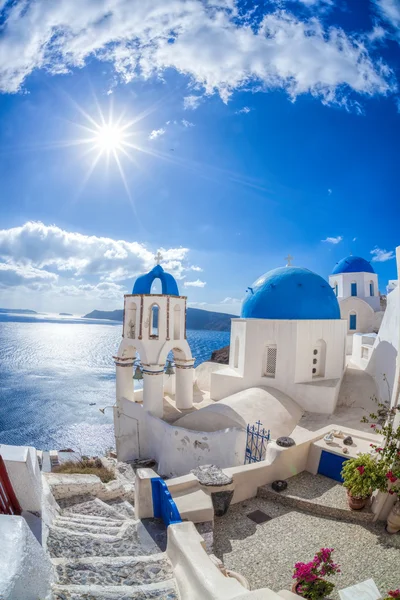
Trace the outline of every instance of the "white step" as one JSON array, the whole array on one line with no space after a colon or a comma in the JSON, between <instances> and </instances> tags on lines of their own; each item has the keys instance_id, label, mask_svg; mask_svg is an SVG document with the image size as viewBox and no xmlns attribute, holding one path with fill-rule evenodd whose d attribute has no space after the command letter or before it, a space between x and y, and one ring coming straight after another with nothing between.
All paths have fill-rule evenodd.
<instances>
[{"instance_id":1,"label":"white step","mask_svg":"<svg viewBox=\"0 0 400 600\"><path fill-rule=\"evenodd\" d=\"M178 600L179 596L176 584L174 580L170 580L165 582L133 587L129 586L100 586L96 585L84 586L75 585L67 586L63 586L57 585L53 586L53 600L130 600Z\"/></svg>"},{"instance_id":2,"label":"white step","mask_svg":"<svg viewBox=\"0 0 400 600\"><path fill-rule=\"evenodd\" d=\"M74 522L66 518L61 519L57 518L53 523L53 527L55 527L58 529L62 529L73 532L85 532L103 534L112 535L116 535L120 532L122 525L125 522L121 521L118 525L110 526L109 524L99 523L95 524L89 523Z\"/></svg>"},{"instance_id":3,"label":"white step","mask_svg":"<svg viewBox=\"0 0 400 600\"><path fill-rule=\"evenodd\" d=\"M113 586L119 585L130 586L162 582L173 578L173 571L172 566L165 553L161 553L148 556L126 557L104 557L73 559L58 558L52 560L55 570L58 584L67 585L90 585Z\"/></svg>"},{"instance_id":4,"label":"white step","mask_svg":"<svg viewBox=\"0 0 400 600\"><path fill-rule=\"evenodd\" d=\"M177 506L182 520L188 520L194 523L199 523L209 521L213 521L214 517L214 511L212 503L211 496L199 488L194 487L193 489L190 488L177 493L171 492L173 499Z\"/></svg>"},{"instance_id":5,"label":"white step","mask_svg":"<svg viewBox=\"0 0 400 600\"><path fill-rule=\"evenodd\" d=\"M84 524L100 525L109 526L121 526L125 521L123 520L111 519L107 517L99 517L92 515L80 514L77 513L69 515L62 515L56 518L59 522L68 522Z\"/></svg>"}]
</instances>

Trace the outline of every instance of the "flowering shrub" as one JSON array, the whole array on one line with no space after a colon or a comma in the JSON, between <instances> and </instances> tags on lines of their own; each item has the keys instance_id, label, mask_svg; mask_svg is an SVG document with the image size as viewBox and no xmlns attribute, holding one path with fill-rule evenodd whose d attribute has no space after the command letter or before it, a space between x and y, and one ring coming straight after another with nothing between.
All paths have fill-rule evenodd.
<instances>
[{"instance_id":1,"label":"flowering shrub","mask_svg":"<svg viewBox=\"0 0 400 600\"><path fill-rule=\"evenodd\" d=\"M368 454L362 454L357 457L346 461L344 465L341 473L344 481L343 484L348 490L351 495L356 498L368 498L375 489L386 490L387 483L385 475L387 470L385 464L376 458Z\"/></svg>"},{"instance_id":2,"label":"flowering shrub","mask_svg":"<svg viewBox=\"0 0 400 600\"><path fill-rule=\"evenodd\" d=\"M295 564L293 577L296 581L296 589L299 594L310 600L318 600L325 597L332 592L334 588L334 584L323 579L323 578L340 572L340 566L334 563L332 558L333 548L323 548L315 555L313 560L307 563L300 562Z\"/></svg>"},{"instance_id":3,"label":"flowering shrub","mask_svg":"<svg viewBox=\"0 0 400 600\"><path fill-rule=\"evenodd\" d=\"M376 423L371 423L371 428L378 434L384 436L384 442L381 446L377 444L369 444L379 459L379 462L385 465L385 485L380 490L389 492L389 494L395 494L400 498L400 425L396 429L393 425L394 418L400 407L390 408L386 404L378 403L378 408L377 413L371 413L368 420L365 416L361 422L369 423L370 419L378 422Z\"/></svg>"},{"instance_id":4,"label":"flowering shrub","mask_svg":"<svg viewBox=\"0 0 400 600\"><path fill-rule=\"evenodd\" d=\"M384 600L387 600L400 599L400 587L399 589L390 591L388 591L388 595L389 594Z\"/></svg>"}]
</instances>

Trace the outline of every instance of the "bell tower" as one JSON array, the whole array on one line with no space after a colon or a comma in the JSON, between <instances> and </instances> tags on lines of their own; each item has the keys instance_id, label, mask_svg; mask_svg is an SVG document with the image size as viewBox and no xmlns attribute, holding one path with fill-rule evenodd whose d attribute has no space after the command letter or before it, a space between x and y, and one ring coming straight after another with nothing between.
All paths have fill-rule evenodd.
<instances>
[{"instance_id":1,"label":"bell tower","mask_svg":"<svg viewBox=\"0 0 400 600\"><path fill-rule=\"evenodd\" d=\"M159 252L155 255L156 265L150 272L137 278L131 294L124 295L123 338L115 361L117 370L117 406L120 397L126 397L128 393L128 381L127 368L131 379L135 368L135 380L143 376L143 408L158 418L163 418L164 373L167 367L171 374L171 366L168 356L171 351L176 368L175 399L177 409L190 409L193 404L193 368L194 362L186 336L186 297L180 296L177 284L173 276L165 272L160 264L162 257ZM151 294L152 283L158 278L161 282L162 293ZM129 394L133 400L133 382L131 381L132 390ZM136 351L139 355L140 363L135 359Z\"/></svg>"}]
</instances>

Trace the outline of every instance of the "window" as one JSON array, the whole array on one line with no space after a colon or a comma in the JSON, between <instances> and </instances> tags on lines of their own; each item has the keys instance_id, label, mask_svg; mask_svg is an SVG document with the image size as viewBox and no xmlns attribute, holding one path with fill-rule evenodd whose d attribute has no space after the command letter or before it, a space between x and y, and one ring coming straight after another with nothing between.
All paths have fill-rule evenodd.
<instances>
[{"instance_id":1,"label":"window","mask_svg":"<svg viewBox=\"0 0 400 600\"><path fill-rule=\"evenodd\" d=\"M181 312L180 307L179 305L175 305L174 310L174 325L173 323L174 331L174 340L179 340L181 336Z\"/></svg>"},{"instance_id":2,"label":"window","mask_svg":"<svg viewBox=\"0 0 400 600\"><path fill-rule=\"evenodd\" d=\"M349 314L349 329L354 331L355 330L357 329L357 316L355 312Z\"/></svg>"},{"instance_id":3,"label":"window","mask_svg":"<svg viewBox=\"0 0 400 600\"><path fill-rule=\"evenodd\" d=\"M312 378L321 377L325 377L326 348L326 342L320 338L316 343L313 349L312 360Z\"/></svg>"},{"instance_id":4,"label":"window","mask_svg":"<svg viewBox=\"0 0 400 600\"><path fill-rule=\"evenodd\" d=\"M237 336L235 340L234 351L234 368L236 368L237 370L239 363L239 339Z\"/></svg>"},{"instance_id":5,"label":"window","mask_svg":"<svg viewBox=\"0 0 400 600\"><path fill-rule=\"evenodd\" d=\"M351 285L351 296L357 296L357 284L356 282L352 282Z\"/></svg>"},{"instance_id":6,"label":"window","mask_svg":"<svg viewBox=\"0 0 400 600\"><path fill-rule=\"evenodd\" d=\"M370 291L370 296L374 296L374 285L373 281L370 281L369 287Z\"/></svg>"},{"instance_id":7,"label":"window","mask_svg":"<svg viewBox=\"0 0 400 600\"><path fill-rule=\"evenodd\" d=\"M274 378L276 373L277 351L277 345L267 345L265 349L264 355L263 376L268 377Z\"/></svg>"},{"instance_id":8,"label":"window","mask_svg":"<svg viewBox=\"0 0 400 600\"><path fill-rule=\"evenodd\" d=\"M149 331L149 338L152 339L158 339L159 335L159 307L157 304L153 304L150 308Z\"/></svg>"},{"instance_id":9,"label":"window","mask_svg":"<svg viewBox=\"0 0 400 600\"><path fill-rule=\"evenodd\" d=\"M334 284L334 292L336 296L337 298L338 296L338 284L336 281Z\"/></svg>"}]
</instances>

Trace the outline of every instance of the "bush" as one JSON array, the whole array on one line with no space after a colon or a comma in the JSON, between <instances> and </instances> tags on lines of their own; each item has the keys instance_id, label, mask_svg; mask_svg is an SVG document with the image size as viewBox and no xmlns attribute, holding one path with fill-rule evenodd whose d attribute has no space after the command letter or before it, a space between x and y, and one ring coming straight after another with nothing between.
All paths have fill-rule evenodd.
<instances>
[{"instance_id":1,"label":"bush","mask_svg":"<svg viewBox=\"0 0 400 600\"><path fill-rule=\"evenodd\" d=\"M377 460L368 454L362 454L357 457L346 461L343 467L341 474L344 480L343 486L347 488L352 497L365 499L369 497L373 491L378 489L382 491L386 490L385 466L382 461Z\"/></svg>"},{"instance_id":2,"label":"bush","mask_svg":"<svg viewBox=\"0 0 400 600\"><path fill-rule=\"evenodd\" d=\"M77 462L71 461L67 461L54 468L52 472L68 474L86 474L98 476L103 483L107 483L115 479L114 473L111 469L104 467L100 459L91 460L87 457L82 457L82 460Z\"/></svg>"},{"instance_id":3,"label":"bush","mask_svg":"<svg viewBox=\"0 0 400 600\"><path fill-rule=\"evenodd\" d=\"M332 592L335 586L332 582L326 581L324 577L340 573L340 569L339 565L333 562L332 554L334 550L333 548L322 548L317 552L312 561L306 563L300 562L295 564L293 578L296 580L297 590L304 598L311 600L318 600L326 597Z\"/></svg>"}]
</instances>

